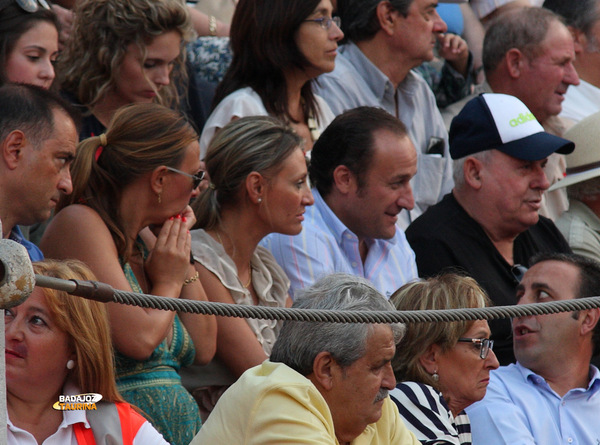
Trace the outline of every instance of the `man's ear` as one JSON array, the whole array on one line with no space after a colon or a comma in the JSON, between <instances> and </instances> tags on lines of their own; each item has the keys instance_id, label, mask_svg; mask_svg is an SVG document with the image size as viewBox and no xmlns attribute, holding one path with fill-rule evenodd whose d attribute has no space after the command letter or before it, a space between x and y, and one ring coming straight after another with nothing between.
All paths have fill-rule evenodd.
<instances>
[{"instance_id":1,"label":"man's ear","mask_svg":"<svg viewBox=\"0 0 600 445\"><path fill-rule=\"evenodd\" d=\"M23 155L22 150L28 145L28 141L24 133L19 130L14 130L1 142L2 156L7 167L12 170L16 168Z\"/></svg>"},{"instance_id":2,"label":"man's ear","mask_svg":"<svg viewBox=\"0 0 600 445\"><path fill-rule=\"evenodd\" d=\"M477 159L472 157L468 157L465 161L463 167L463 174L466 182L472 189L479 190L482 186L481 173L483 164Z\"/></svg>"},{"instance_id":3,"label":"man's ear","mask_svg":"<svg viewBox=\"0 0 600 445\"><path fill-rule=\"evenodd\" d=\"M590 332L592 332L598 323L600 319L600 308L593 308L595 309L590 309L580 312L580 316L584 316L582 322L580 329L581 335L586 335Z\"/></svg>"},{"instance_id":4,"label":"man's ear","mask_svg":"<svg viewBox=\"0 0 600 445\"><path fill-rule=\"evenodd\" d=\"M573 38L575 55L583 53L585 49L588 45L588 40L586 34L582 31L571 26L567 26Z\"/></svg>"},{"instance_id":5,"label":"man's ear","mask_svg":"<svg viewBox=\"0 0 600 445\"><path fill-rule=\"evenodd\" d=\"M356 178L354 174L347 166L343 165L339 165L334 169L333 174L333 183L339 192L345 195L351 193L357 189Z\"/></svg>"},{"instance_id":6,"label":"man's ear","mask_svg":"<svg viewBox=\"0 0 600 445\"><path fill-rule=\"evenodd\" d=\"M251 201L256 204L259 203L259 198L261 201L266 188L266 180L260 173L253 171L246 178L245 184L248 195Z\"/></svg>"},{"instance_id":7,"label":"man's ear","mask_svg":"<svg viewBox=\"0 0 600 445\"><path fill-rule=\"evenodd\" d=\"M339 370L339 366L332 356L330 352L326 351L321 351L315 358L313 362L313 369L312 376L315 382L317 382L325 391L329 391L333 386L334 376L337 370L335 368Z\"/></svg>"},{"instance_id":8,"label":"man's ear","mask_svg":"<svg viewBox=\"0 0 600 445\"><path fill-rule=\"evenodd\" d=\"M515 48L511 48L506 54L504 58L508 73L513 79L517 79L521 77L522 70L524 65L527 61L526 57L519 49Z\"/></svg>"},{"instance_id":9,"label":"man's ear","mask_svg":"<svg viewBox=\"0 0 600 445\"><path fill-rule=\"evenodd\" d=\"M419 357L419 361L421 365L425 370L428 374L432 374L438 371L438 367L437 358L441 352L441 348L436 344L431 344L427 349L424 354Z\"/></svg>"},{"instance_id":10,"label":"man's ear","mask_svg":"<svg viewBox=\"0 0 600 445\"><path fill-rule=\"evenodd\" d=\"M389 35L393 35L395 30L395 20L399 15L394 9L389 1L380 1L376 8L376 14L381 28L385 34Z\"/></svg>"}]
</instances>

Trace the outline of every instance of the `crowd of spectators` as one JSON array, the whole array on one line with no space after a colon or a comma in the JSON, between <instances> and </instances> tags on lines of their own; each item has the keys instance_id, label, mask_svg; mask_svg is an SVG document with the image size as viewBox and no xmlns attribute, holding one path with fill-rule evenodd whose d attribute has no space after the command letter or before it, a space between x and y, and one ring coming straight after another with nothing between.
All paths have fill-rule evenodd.
<instances>
[{"instance_id":1,"label":"crowd of spectators","mask_svg":"<svg viewBox=\"0 0 600 445\"><path fill-rule=\"evenodd\" d=\"M576 299L600 294L600 163L596 145L600 137L600 0L463 0L268 0L56 0L0 0L0 213L2 236L23 246L38 273L65 279L100 280L117 289L190 300L284 308L377 311L477 308ZM315 323L212 316L88 301L37 286L26 302L5 311L8 444L111 443L116 436L125 444L315 443L336 445L389 444L600 443L599 411L600 308L508 319L421 323ZM99 397L92 409L68 408L80 396Z\"/></svg>"}]
</instances>

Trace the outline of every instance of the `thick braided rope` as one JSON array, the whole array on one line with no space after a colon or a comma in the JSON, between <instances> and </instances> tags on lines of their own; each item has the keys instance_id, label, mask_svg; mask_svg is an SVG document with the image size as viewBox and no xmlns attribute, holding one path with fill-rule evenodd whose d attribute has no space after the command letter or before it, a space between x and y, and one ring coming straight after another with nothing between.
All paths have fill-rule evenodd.
<instances>
[{"instance_id":1,"label":"thick braided rope","mask_svg":"<svg viewBox=\"0 0 600 445\"><path fill-rule=\"evenodd\" d=\"M501 306L486 308L477 308L445 310L413 311L339 311L308 309L275 308L207 302L159 297L115 290L114 301L119 303L157 309L234 317L321 322L356 323L432 322L467 320L486 320L508 318L530 315L546 314L595 308L600 306L600 297L593 297L562 301L511 306Z\"/></svg>"},{"instance_id":2,"label":"thick braided rope","mask_svg":"<svg viewBox=\"0 0 600 445\"><path fill-rule=\"evenodd\" d=\"M512 306L500 306L485 308L473 308L442 310L414 311L340 311L309 309L277 308L219 303L160 297L152 295L116 290L108 285L91 281L65 280L36 275L36 285L61 290L88 298L106 302L110 301L122 304L139 306L147 308L210 315L246 318L322 322L353 323L437 322L446 322L464 320L487 320L509 318L531 315L539 315L596 308L600 306L600 296L568 300Z\"/></svg>"}]
</instances>

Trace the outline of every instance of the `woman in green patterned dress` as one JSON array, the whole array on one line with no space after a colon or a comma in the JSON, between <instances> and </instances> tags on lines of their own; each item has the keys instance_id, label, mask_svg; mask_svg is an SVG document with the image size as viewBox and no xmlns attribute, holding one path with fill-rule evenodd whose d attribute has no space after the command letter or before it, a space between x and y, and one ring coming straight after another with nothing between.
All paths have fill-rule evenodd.
<instances>
[{"instance_id":1,"label":"woman in green patterned dress","mask_svg":"<svg viewBox=\"0 0 600 445\"><path fill-rule=\"evenodd\" d=\"M157 104L135 104L119 109L105 133L80 142L77 156L71 167L73 194L62 196L57 208L57 213L45 233L41 246L47 256L57 258L76 258L88 264L98 278L117 289L139 291L167 297L206 300L206 296L194 268L190 263L190 228L194 220L188 202L198 194L198 186L202 176L197 135L186 120L176 112ZM196 403L183 387L177 371L180 367L193 361L201 365L211 360L216 349L216 325L214 317L170 312L108 303L108 310L116 353L118 389L127 401L138 406L169 443L187 445L201 426Z\"/></svg>"}]
</instances>

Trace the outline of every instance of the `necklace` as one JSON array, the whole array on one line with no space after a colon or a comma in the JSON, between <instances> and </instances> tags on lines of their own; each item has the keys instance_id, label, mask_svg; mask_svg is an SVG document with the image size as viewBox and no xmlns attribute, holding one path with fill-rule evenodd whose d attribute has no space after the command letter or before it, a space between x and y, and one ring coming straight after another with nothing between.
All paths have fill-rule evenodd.
<instances>
[{"instance_id":1,"label":"necklace","mask_svg":"<svg viewBox=\"0 0 600 445\"><path fill-rule=\"evenodd\" d=\"M251 285L252 281L252 271L251 262L249 261L248 265L249 277L248 282L245 284L243 284L244 288L248 288Z\"/></svg>"},{"instance_id":2,"label":"necklace","mask_svg":"<svg viewBox=\"0 0 600 445\"><path fill-rule=\"evenodd\" d=\"M251 261L249 261L248 264L249 278L247 283L246 284L242 283L243 287L247 288L251 285L252 281L252 270ZM223 247L225 249L222 239L220 235L219 230L215 230L219 242ZM238 278L239 280L239 275Z\"/></svg>"}]
</instances>

